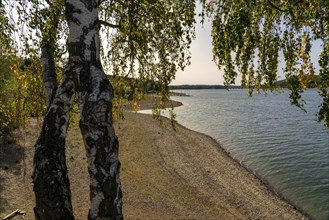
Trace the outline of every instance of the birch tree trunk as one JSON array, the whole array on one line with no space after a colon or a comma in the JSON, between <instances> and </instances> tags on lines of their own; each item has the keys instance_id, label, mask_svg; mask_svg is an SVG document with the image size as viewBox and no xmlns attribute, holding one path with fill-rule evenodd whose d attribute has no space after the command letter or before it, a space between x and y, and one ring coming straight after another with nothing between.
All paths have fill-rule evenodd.
<instances>
[{"instance_id":1,"label":"birch tree trunk","mask_svg":"<svg viewBox=\"0 0 329 220\"><path fill-rule=\"evenodd\" d=\"M43 123L42 131L35 147L33 180L35 196L36 197L35 218L38 220L60 220L58 219L69 220L74 219L71 202L71 194L69 186L69 182L65 157L65 141L68 125L69 117L69 113L72 104L74 89L74 84L72 78L67 77L69 71L66 71L61 84L56 91L55 96L49 107Z\"/></svg>"},{"instance_id":2,"label":"birch tree trunk","mask_svg":"<svg viewBox=\"0 0 329 220\"><path fill-rule=\"evenodd\" d=\"M41 53L42 67L43 77L44 87L46 99L47 109L50 105L51 100L53 93L53 92L57 85L56 80L56 76L55 63L51 46L49 42L43 42L41 48Z\"/></svg>"},{"instance_id":3,"label":"birch tree trunk","mask_svg":"<svg viewBox=\"0 0 329 220\"><path fill-rule=\"evenodd\" d=\"M122 210L122 197L121 186L119 178L120 163L118 159L118 140L115 134L112 122L112 106L113 90L103 70L100 58L100 39L99 35L100 23L98 18L98 14L96 1L78 0L68 0L66 3L66 14L69 27L69 37L68 41L69 57L69 63L74 64L74 75L77 75L77 82L76 88L78 93L81 117L80 122L80 127L83 137L87 153L88 163L88 169L90 177L90 196L91 206L89 212L88 219L92 220L111 219L123 219Z\"/></svg>"},{"instance_id":4,"label":"birch tree trunk","mask_svg":"<svg viewBox=\"0 0 329 220\"><path fill-rule=\"evenodd\" d=\"M57 27L60 14L60 7L63 6L62 1L58 0L50 9L50 16L47 21L43 33L43 38L41 44L41 52L42 70L47 107L47 111L40 136L35 146L34 165L33 182L36 199L35 216L37 220L51 219L49 220L62 219L74 219L73 214L67 169L65 158L65 143L66 133L68 126L69 118L69 114L72 104L73 96L75 87L73 77L70 73L70 65L66 69L60 87L57 89L55 64L53 51L55 43L55 39L56 34L54 32Z\"/></svg>"},{"instance_id":5,"label":"birch tree trunk","mask_svg":"<svg viewBox=\"0 0 329 220\"><path fill-rule=\"evenodd\" d=\"M84 139L88 160L88 169L90 176L90 200L91 204L88 216L89 220L123 219L122 210L122 195L119 177L120 165L118 158L118 140L115 134L112 122L112 106L113 90L103 70L100 59L100 40L99 35L100 23L98 17L97 5L95 0L67 0L65 5L67 21L69 28L69 36L67 43L69 54L69 59L61 85L55 91L52 99L47 98L50 104L44 120L43 128L35 148L33 183L36 197L35 217L39 220L59 220L74 219L71 202L71 196L65 158L65 139L68 126L69 114L71 108L74 93L78 93L81 117L80 122L80 128ZM50 70L49 81L52 81ZM45 62L48 56L43 56ZM43 65L47 68L47 62Z\"/></svg>"}]
</instances>

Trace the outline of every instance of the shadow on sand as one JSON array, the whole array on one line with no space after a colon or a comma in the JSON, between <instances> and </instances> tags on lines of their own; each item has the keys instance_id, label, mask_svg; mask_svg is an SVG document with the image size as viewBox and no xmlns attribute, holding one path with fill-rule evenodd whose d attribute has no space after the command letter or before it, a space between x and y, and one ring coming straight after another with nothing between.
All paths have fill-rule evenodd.
<instances>
[{"instance_id":1,"label":"shadow on sand","mask_svg":"<svg viewBox=\"0 0 329 220\"><path fill-rule=\"evenodd\" d=\"M4 213L4 208L9 205L5 198L1 196L6 189L5 188L5 181L6 181L3 175L9 172L15 175L21 175L24 170L23 164L25 164L21 162L24 160L25 155L25 151L23 147L15 143L18 142L12 137L5 135L1 136L0 137L0 213Z\"/></svg>"}]
</instances>

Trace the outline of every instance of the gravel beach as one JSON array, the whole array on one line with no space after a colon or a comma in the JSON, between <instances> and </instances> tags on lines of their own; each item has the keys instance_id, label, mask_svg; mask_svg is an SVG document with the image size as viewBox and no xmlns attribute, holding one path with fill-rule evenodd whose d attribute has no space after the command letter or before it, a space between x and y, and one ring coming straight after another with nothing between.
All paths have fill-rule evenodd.
<instances>
[{"instance_id":1,"label":"gravel beach","mask_svg":"<svg viewBox=\"0 0 329 220\"><path fill-rule=\"evenodd\" d=\"M149 115L127 112L125 121L115 123L116 130L120 145L121 177L124 200L123 207L125 219L175 220L192 219L204 220L231 219L288 219L308 219L288 203L277 196L271 191L256 177L238 163L230 158L226 152L222 150L218 143L206 135L192 131L177 124L174 132L168 119L163 118L162 122L156 121ZM33 219L34 196L31 179L34 144L40 131L40 127L35 119L31 119L30 127L23 131L16 131L16 135L20 141L1 146L2 155L0 173L0 214L1 218L13 211L19 209L27 212L24 218L28 220ZM89 182L85 152L78 126L70 129L67 140L67 161L70 179L74 212L77 220L82 220L87 218L89 203ZM20 219L19 215L12 219Z\"/></svg>"}]
</instances>

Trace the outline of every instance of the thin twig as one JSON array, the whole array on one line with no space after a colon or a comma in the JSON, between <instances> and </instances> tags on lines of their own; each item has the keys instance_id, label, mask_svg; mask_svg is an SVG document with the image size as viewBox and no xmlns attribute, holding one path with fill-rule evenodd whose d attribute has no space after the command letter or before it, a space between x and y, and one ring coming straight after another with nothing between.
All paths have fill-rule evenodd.
<instances>
[{"instance_id":1,"label":"thin twig","mask_svg":"<svg viewBox=\"0 0 329 220\"><path fill-rule=\"evenodd\" d=\"M270 2L272 1L268 1L268 3L269 5L277 10L281 11L282 12L288 12L289 10L288 9L284 10L280 8L272 3Z\"/></svg>"},{"instance_id":2,"label":"thin twig","mask_svg":"<svg viewBox=\"0 0 329 220\"><path fill-rule=\"evenodd\" d=\"M102 20L99 20L101 25L102 25L113 28L120 28L120 25L112 24Z\"/></svg>"}]
</instances>

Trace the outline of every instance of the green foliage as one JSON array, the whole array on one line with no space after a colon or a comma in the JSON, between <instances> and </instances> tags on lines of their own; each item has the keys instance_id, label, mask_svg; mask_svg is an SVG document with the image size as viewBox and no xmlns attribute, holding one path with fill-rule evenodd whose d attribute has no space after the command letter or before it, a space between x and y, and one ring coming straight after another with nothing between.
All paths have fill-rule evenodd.
<instances>
[{"instance_id":1,"label":"green foliage","mask_svg":"<svg viewBox=\"0 0 329 220\"><path fill-rule=\"evenodd\" d=\"M1 57L0 62L5 65L0 66L0 80L1 84L0 97L0 130L3 132L10 130L19 126L24 126L30 117L40 117L45 112L45 108L42 79L40 72L41 65L39 60L35 58L27 59L22 59L14 57Z\"/></svg>"},{"instance_id":2,"label":"green foliage","mask_svg":"<svg viewBox=\"0 0 329 220\"><path fill-rule=\"evenodd\" d=\"M112 26L105 27L104 32L108 40L107 44L103 47L103 59L108 71L114 75L127 76L134 78L139 78L140 82L145 82L149 80L156 82L161 96L168 96L168 86L173 79L178 68L182 69L190 63L190 53L188 52L189 46L195 35L194 31L195 1L185 0L186 1L142 0L131 0L127 1L105 1L100 6L101 20L111 21L110 23L117 26L114 30ZM134 96L139 96L137 91Z\"/></svg>"},{"instance_id":3,"label":"green foliage","mask_svg":"<svg viewBox=\"0 0 329 220\"><path fill-rule=\"evenodd\" d=\"M116 91L114 98L114 117L123 118L122 110L127 104L127 100L134 100L134 107L138 110L138 100L144 96L146 81L156 82L160 96L168 96L168 86L173 79L178 68L182 69L190 63L189 45L195 37L194 31L195 1L188 0L180 1L148 0L135 0L123 1L106 0L97 2L102 26L101 30L106 39L101 50L103 63L108 74L121 77L113 77L111 81ZM53 51L57 66L64 66L65 58L63 54L65 50L65 41L60 40L67 36L64 12L64 0L38 1L32 0L20 1L5 0L5 4L21 15L14 22L14 30L24 46L21 50L28 54L38 54L40 46L50 45ZM135 82L130 82L135 85L126 85L128 78L140 78ZM24 25L25 32L20 31Z\"/></svg>"},{"instance_id":4,"label":"green foliage","mask_svg":"<svg viewBox=\"0 0 329 220\"><path fill-rule=\"evenodd\" d=\"M329 45L328 40L325 45L324 50L321 54L319 62L321 68L320 71L320 82L321 82L319 86L320 91L320 95L323 99L323 103L321 104L319 113L318 114L319 121L325 121L328 127L329 127L329 77Z\"/></svg>"},{"instance_id":5,"label":"green foliage","mask_svg":"<svg viewBox=\"0 0 329 220\"><path fill-rule=\"evenodd\" d=\"M3 26L5 30L4 32L9 40L3 41L7 45L13 45L13 48L20 54L26 56L38 56L40 51L40 47L46 44L51 47L53 54L57 61L57 64L63 66L66 59L64 55L66 50L65 40L67 36L66 32L67 28L67 25L65 21L64 8L64 0L49 0L44 1L26 0L2 0L2 4L0 8L0 22ZM5 12L1 21L1 10Z\"/></svg>"},{"instance_id":6,"label":"green foliage","mask_svg":"<svg viewBox=\"0 0 329 220\"><path fill-rule=\"evenodd\" d=\"M174 131L176 131L176 122L177 124L176 118L176 114L174 112L174 108L173 107L169 110L170 118L171 125Z\"/></svg>"},{"instance_id":7,"label":"green foliage","mask_svg":"<svg viewBox=\"0 0 329 220\"><path fill-rule=\"evenodd\" d=\"M38 117L45 113L46 108L43 88L42 69L40 58L40 47L46 44L50 47L53 55L57 62L56 71L60 77L61 75L64 58L62 56L65 49L61 40L65 35L63 31L66 26L64 14L64 0L39 1L29 0L25 1L19 0L20 1L3 0L0 4L0 29L4 28L0 36L0 49L7 53L2 53L1 62L8 62L0 68L6 68L6 71L0 71L1 90L0 93L0 113L1 131L10 130L16 127L24 125L31 116Z\"/></svg>"},{"instance_id":8,"label":"green foliage","mask_svg":"<svg viewBox=\"0 0 329 220\"><path fill-rule=\"evenodd\" d=\"M1 55L7 55L11 52L13 48L11 47L12 43L11 35L13 31L13 25L9 23L9 21L6 10L5 9L4 5L1 0L0 3L0 51Z\"/></svg>"},{"instance_id":9,"label":"green foliage","mask_svg":"<svg viewBox=\"0 0 329 220\"><path fill-rule=\"evenodd\" d=\"M125 119L124 114L124 110L126 109L135 110L139 110L139 108L138 103L141 98L142 94L145 92L142 85L141 85L140 81L133 78L127 78L119 76L110 76L109 79L114 89L113 108L113 115L115 120L123 120ZM131 102L135 103L133 104L135 105L131 106Z\"/></svg>"},{"instance_id":10,"label":"green foliage","mask_svg":"<svg viewBox=\"0 0 329 220\"><path fill-rule=\"evenodd\" d=\"M291 103L302 108L301 93L305 90L309 82L314 81L315 69L310 57L310 53L313 41L322 41L322 49L319 62L320 80L318 86L323 101L318 116L329 128L329 98L328 94L329 84L329 15L329 1L319 0L302 0L298 1L276 0L271 1L219 0L208 1L202 0L204 8L202 16L210 16L212 20L212 33L214 60L220 69L224 66L224 77L226 86L233 83L239 74L242 78L242 86L248 88L250 96L255 88L257 92L261 89L274 91L277 87L277 79L279 55L282 54L285 61L285 66L283 70L286 76L288 87L291 91Z\"/></svg>"},{"instance_id":11,"label":"green foliage","mask_svg":"<svg viewBox=\"0 0 329 220\"><path fill-rule=\"evenodd\" d=\"M0 62L3 64L0 67L0 119L0 131L4 131L8 128L11 127L11 123L12 124L10 120L11 116L10 108L8 108L8 104L10 104L12 98L11 97L11 91L10 91L14 82L14 77L11 73L10 67L11 65L10 59L4 58L6 57L1 56Z\"/></svg>"},{"instance_id":12,"label":"green foliage","mask_svg":"<svg viewBox=\"0 0 329 220\"><path fill-rule=\"evenodd\" d=\"M178 67L183 69L189 62L190 55L186 52L194 36L194 30L193 26L195 22L194 15L195 1L149 1L141 0L131 1L105 1L100 7L101 19L111 19L112 23L118 25L117 29L110 28L106 31L109 42L105 51L106 65L107 63L115 75L125 75L128 73L131 77L138 76L141 78L150 78L159 80L164 82L173 79L175 71ZM108 2L113 3L108 6Z\"/></svg>"},{"instance_id":13,"label":"green foliage","mask_svg":"<svg viewBox=\"0 0 329 220\"><path fill-rule=\"evenodd\" d=\"M157 108L160 114L160 109L163 109L167 100L168 102L168 96L165 94L158 98L154 98L149 96L144 95L148 93L156 94L161 92L161 86L159 82L148 79L147 78L141 79L122 77L117 75L115 76L110 76L109 79L114 89L113 110L113 114L114 118L119 120L124 119L124 110L136 111L140 110L140 102L147 99L152 99L152 101L148 100L150 102L155 102L155 108ZM169 94L169 90L165 91Z\"/></svg>"}]
</instances>

